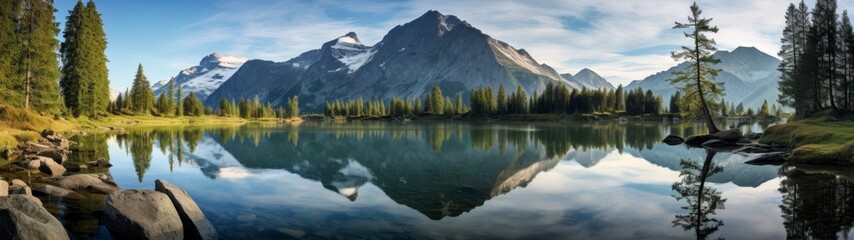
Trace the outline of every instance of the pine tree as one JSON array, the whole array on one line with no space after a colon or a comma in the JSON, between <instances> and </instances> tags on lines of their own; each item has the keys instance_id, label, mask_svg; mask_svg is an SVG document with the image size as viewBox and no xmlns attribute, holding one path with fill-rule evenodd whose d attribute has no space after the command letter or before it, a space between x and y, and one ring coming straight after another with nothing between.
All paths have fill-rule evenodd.
<instances>
[{"instance_id":1,"label":"pine tree","mask_svg":"<svg viewBox=\"0 0 854 240\"><path fill-rule=\"evenodd\" d=\"M622 84L619 84L615 93L616 103L616 107L615 111L621 111L625 110L625 106L624 91Z\"/></svg>"},{"instance_id":2,"label":"pine tree","mask_svg":"<svg viewBox=\"0 0 854 240\"><path fill-rule=\"evenodd\" d=\"M184 110L184 116L203 116L205 112L203 105L194 92L190 92L183 100Z\"/></svg>"},{"instance_id":3,"label":"pine tree","mask_svg":"<svg viewBox=\"0 0 854 240\"><path fill-rule=\"evenodd\" d=\"M179 116L184 116L183 90L181 85L178 85L178 87L176 95L176 115Z\"/></svg>"},{"instance_id":4,"label":"pine tree","mask_svg":"<svg viewBox=\"0 0 854 240\"><path fill-rule=\"evenodd\" d=\"M94 2L90 1L84 6L82 2L78 1L74 8L70 11L66 21L63 36L65 42L61 43L60 52L63 63L60 83L64 99L65 105L73 115L95 117L105 113L109 99L109 84L107 73L105 52L106 48L106 41L100 16L96 9Z\"/></svg>"},{"instance_id":5,"label":"pine tree","mask_svg":"<svg viewBox=\"0 0 854 240\"><path fill-rule=\"evenodd\" d=\"M21 0L20 10L18 16L19 29L18 36L22 45L21 53L17 62L16 72L20 72L22 87L14 89L24 96L23 107L28 109L32 108L41 113L48 114L58 114L62 106L60 99L59 87L57 81L60 76L57 50L59 43L56 37L59 31L54 16L55 9L51 2L39 0Z\"/></svg>"},{"instance_id":6,"label":"pine tree","mask_svg":"<svg viewBox=\"0 0 854 240\"><path fill-rule=\"evenodd\" d=\"M133 104L131 107L131 111L132 111L136 114L149 114L154 104L154 100L153 93L150 87L148 80L144 74L142 65L139 64L137 72L133 82L133 85L131 91L131 97Z\"/></svg>"},{"instance_id":7,"label":"pine tree","mask_svg":"<svg viewBox=\"0 0 854 240\"><path fill-rule=\"evenodd\" d=\"M500 114L505 114L507 111L508 99L507 101L506 91L503 85L500 85L498 92L497 99L497 113Z\"/></svg>"},{"instance_id":8,"label":"pine tree","mask_svg":"<svg viewBox=\"0 0 854 240\"><path fill-rule=\"evenodd\" d=\"M812 62L809 58L808 50L814 47L809 45L808 38L811 27L808 8L803 0L797 7L792 4L787 8L785 26L781 40L781 49L778 55L782 60L778 68L781 73L781 79L778 87L781 94L778 97L778 103L795 108L797 113L801 115L805 115L811 111L811 98L815 95L812 86L812 79L807 79L808 71L814 71L814 67L810 66Z\"/></svg>"},{"instance_id":9,"label":"pine tree","mask_svg":"<svg viewBox=\"0 0 854 240\"><path fill-rule=\"evenodd\" d=\"M89 46L91 53L89 54L93 63L89 70L92 84L88 94L91 94L91 108L94 115L103 115L110 100L110 93L106 54L107 42L100 13L98 12L94 1L90 0L87 4L85 13L86 17L86 27L89 31Z\"/></svg>"},{"instance_id":10,"label":"pine tree","mask_svg":"<svg viewBox=\"0 0 854 240\"><path fill-rule=\"evenodd\" d=\"M287 113L289 118L294 118L299 117L299 107L298 96L292 96L294 97L288 99L287 107L288 105Z\"/></svg>"},{"instance_id":11,"label":"pine tree","mask_svg":"<svg viewBox=\"0 0 854 240\"><path fill-rule=\"evenodd\" d=\"M770 112L767 100L765 101L764 101L760 108L759 113L759 115L765 117L770 116Z\"/></svg>"},{"instance_id":12,"label":"pine tree","mask_svg":"<svg viewBox=\"0 0 854 240\"><path fill-rule=\"evenodd\" d=\"M818 73L817 77L820 87L822 84L827 87L825 99L819 99L829 102L830 106L834 111L838 111L835 99L834 87L837 83L839 76L837 59L839 53L838 22L837 5L836 0L817 0L816 6L813 10L813 24L819 44L816 44L818 56Z\"/></svg>"},{"instance_id":13,"label":"pine tree","mask_svg":"<svg viewBox=\"0 0 854 240\"><path fill-rule=\"evenodd\" d=\"M840 51L840 67L842 68L840 82L840 95L838 100L842 105L842 110L852 110L851 107L850 84L854 79L854 28L852 26L846 9L843 13L839 31Z\"/></svg>"},{"instance_id":14,"label":"pine tree","mask_svg":"<svg viewBox=\"0 0 854 240\"><path fill-rule=\"evenodd\" d=\"M671 84L684 84L680 90L685 93L687 99L686 103L691 105L690 109L695 109L699 108L704 116L708 130L712 134L720 131L715 124L706 100L713 102L723 94L723 87L722 83L717 83L713 80L721 70L715 69L711 66L720 62L720 60L713 57L713 53L717 50L713 39L709 38L705 33L717 33L719 29L715 26L710 26L711 19L699 17L702 12L695 2L691 7L691 16L688 17L688 23L682 23L676 22L674 29L691 29L691 32L684 32L685 37L692 39L693 43L692 47L683 47L683 51L679 52L673 52L672 56L676 61L685 60L691 63L684 71L674 72L675 78L671 79Z\"/></svg>"},{"instance_id":15,"label":"pine tree","mask_svg":"<svg viewBox=\"0 0 854 240\"><path fill-rule=\"evenodd\" d=\"M15 90L16 88L14 83L18 78L14 71L17 65L16 62L19 58L21 42L18 34L16 33L17 29L17 19L16 14L21 2L14 0L9 0L5 1L0 1L0 102L18 106L21 99L17 96L23 96Z\"/></svg>"},{"instance_id":16,"label":"pine tree","mask_svg":"<svg viewBox=\"0 0 854 240\"><path fill-rule=\"evenodd\" d=\"M431 113L436 115L440 115L444 114L444 97L441 90L438 86L434 86L431 92L430 97L431 101L430 104L432 112Z\"/></svg>"}]
</instances>

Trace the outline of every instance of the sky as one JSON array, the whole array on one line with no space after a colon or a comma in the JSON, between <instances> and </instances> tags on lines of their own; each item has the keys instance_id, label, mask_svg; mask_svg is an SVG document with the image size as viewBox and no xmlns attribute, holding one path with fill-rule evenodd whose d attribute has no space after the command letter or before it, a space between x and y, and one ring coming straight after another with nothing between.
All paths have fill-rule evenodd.
<instances>
[{"instance_id":1,"label":"sky","mask_svg":"<svg viewBox=\"0 0 854 240\"><path fill-rule=\"evenodd\" d=\"M150 83L171 78L182 70L198 64L203 57L214 52L263 60L285 61L349 32L356 32L365 45L374 45L394 26L404 24L433 9L447 15L454 15L495 38L506 42L518 49L526 49L537 61L550 65L561 73L575 73L584 68L590 68L616 85L641 79L675 65L669 53L690 42L678 30L672 29L675 21L686 22L692 0L627 1L623 0L500 0L478 1L443 0L362 0L358 1L342 0L291 0L287 1L267 0L184 0L180 1L148 0L144 1L96 1L108 40L107 56L112 89L122 90L130 87L138 64L142 64ZM778 51L785 11L791 0L698 0L704 16L714 18L712 23L721 29L714 36L720 50L732 50L739 46L752 46L775 57ZM76 0L56 0L57 20L62 25ZM838 0L840 15L843 9L854 8L854 0ZM812 8L815 0L806 2Z\"/></svg>"}]
</instances>

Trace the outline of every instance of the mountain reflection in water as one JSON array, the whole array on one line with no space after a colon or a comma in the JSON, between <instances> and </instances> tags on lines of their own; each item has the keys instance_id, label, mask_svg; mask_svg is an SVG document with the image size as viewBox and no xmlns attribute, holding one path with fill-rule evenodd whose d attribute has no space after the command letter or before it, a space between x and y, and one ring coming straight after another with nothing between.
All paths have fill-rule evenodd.
<instances>
[{"instance_id":1,"label":"mountain reflection in water","mask_svg":"<svg viewBox=\"0 0 854 240\"><path fill-rule=\"evenodd\" d=\"M825 237L850 230L850 205L839 205L851 199L840 195L831 203L837 226L816 228L815 224L827 220L801 213L779 219L780 213L820 207L815 201L831 201L823 198L803 202L816 191L798 184L806 173L792 174L775 166L751 166L743 163L745 156L726 152L708 154L705 150L659 144L662 138L671 133L684 136L703 132L703 125L675 125L655 123L489 124L360 122L344 123L304 123L299 125L253 124L241 126L136 129L116 136L93 136L77 139L92 151L82 151L77 158L105 157L116 165L109 170L121 188L152 188L154 178L164 178L184 188L194 197L224 238L247 237L262 239L290 238L300 231L308 238L345 238L370 235L379 238L526 238L673 239L713 236L735 238L801 236ZM106 234L98 224L103 194L80 200L44 201L77 238L102 237ZM728 211L689 211L682 206L697 206L684 201L673 202L673 196L694 191L671 191L674 182L696 189L705 182L703 195L714 195L700 205L727 202ZM728 225L696 228L697 219L710 223L713 218ZM684 181L687 160L695 163L692 181ZM840 185L842 180L832 177L812 177L823 183ZM834 192L852 192L850 183ZM741 126L745 131L765 126ZM673 223L695 231L672 228ZM707 165L711 173L700 174Z\"/></svg>"}]
</instances>

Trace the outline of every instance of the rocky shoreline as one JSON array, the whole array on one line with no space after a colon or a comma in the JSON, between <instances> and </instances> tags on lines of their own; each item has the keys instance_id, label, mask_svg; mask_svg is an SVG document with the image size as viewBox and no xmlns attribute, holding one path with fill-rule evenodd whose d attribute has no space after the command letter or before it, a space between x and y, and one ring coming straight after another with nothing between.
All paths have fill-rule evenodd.
<instances>
[{"instance_id":1,"label":"rocky shoreline","mask_svg":"<svg viewBox=\"0 0 854 240\"><path fill-rule=\"evenodd\" d=\"M690 147L703 148L715 151L724 152L730 152L743 155L746 157L745 163L755 165L780 165L786 162L792 149L787 146L776 144L771 145L767 144L755 143L762 135L761 133L751 134L747 136L743 135L739 129L731 129L722 131L712 134L696 135L685 138L673 135L669 135L664 138L662 142L669 145L677 145L684 144Z\"/></svg>"},{"instance_id":2,"label":"rocky shoreline","mask_svg":"<svg viewBox=\"0 0 854 240\"><path fill-rule=\"evenodd\" d=\"M106 194L100 224L105 226L115 239L218 239L218 233L195 202L186 191L161 179L155 180L155 190L120 189L109 174L83 173L66 174L67 170L62 164L67 161L71 146L76 144L65 137L50 130L43 130L39 140L21 143L14 149L4 151L5 157L14 157L19 160L11 164L26 171L28 175L36 174L41 183L35 183L31 186L19 179L7 180L0 178L0 211L8 214L0 214L0 230L0 239L70 239L70 235L60 221L49 212L37 196L74 200L86 199L88 193ZM79 164L78 169L100 168L105 169L113 166L104 159ZM82 132L73 132L70 134L86 134Z\"/></svg>"}]
</instances>

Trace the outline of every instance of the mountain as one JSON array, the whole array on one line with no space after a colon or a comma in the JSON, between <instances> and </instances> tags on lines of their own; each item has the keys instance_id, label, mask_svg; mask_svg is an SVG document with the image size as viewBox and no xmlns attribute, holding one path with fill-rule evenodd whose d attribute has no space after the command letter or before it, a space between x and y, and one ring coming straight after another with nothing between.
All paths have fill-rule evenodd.
<instances>
[{"instance_id":1,"label":"mountain","mask_svg":"<svg viewBox=\"0 0 854 240\"><path fill-rule=\"evenodd\" d=\"M165 80L154 84L152 88L156 97L168 90L168 85L170 81L174 81L174 87L177 91L178 85L182 86L183 97L193 92L198 96L200 100L205 101L207 97L238 70L248 59L239 56L221 55L216 52L206 56L200 61L199 65L191 67L181 71L178 75L169 80Z\"/></svg>"},{"instance_id":2,"label":"mountain","mask_svg":"<svg viewBox=\"0 0 854 240\"><path fill-rule=\"evenodd\" d=\"M112 88L110 88L110 101L115 101L121 93L119 91Z\"/></svg>"},{"instance_id":3,"label":"mountain","mask_svg":"<svg viewBox=\"0 0 854 240\"><path fill-rule=\"evenodd\" d=\"M574 75L569 73L561 74L563 78L570 82L572 82L589 89L608 89L606 90L616 89L612 84L595 72L587 68L584 68Z\"/></svg>"},{"instance_id":4,"label":"mountain","mask_svg":"<svg viewBox=\"0 0 854 240\"><path fill-rule=\"evenodd\" d=\"M440 87L445 94L451 96L459 92L468 98L469 89L490 86L496 89L502 85L511 89L519 84L530 93L543 90L548 83L564 85L574 88L580 88L579 84L566 81L550 66L539 63L523 49L517 49L502 41L495 39L455 16L444 15L436 11L429 11L423 15L408 23L394 27L379 42L372 46L364 45L355 33L349 33L325 43L318 49L306 52L285 62L255 60L247 62L215 91L211 93L206 103L213 106L217 105L220 98L234 99L259 97L260 101L270 102L275 105L283 105L290 96L298 95L301 108L311 111L321 110L325 100L362 98L369 99L387 99L393 97L412 98L421 97L434 86Z\"/></svg>"},{"instance_id":5,"label":"mountain","mask_svg":"<svg viewBox=\"0 0 854 240\"><path fill-rule=\"evenodd\" d=\"M779 64L780 60L753 47L739 47L731 52L727 51L718 51L712 55L722 61L714 67L722 70L715 80L724 83L725 93L724 98L727 102L742 103L747 107L758 108L766 100L770 103L776 102L779 93L777 87L780 75L776 68ZM665 71L660 72L638 81L631 82L625 89L630 90L640 88L651 90L655 94L664 97L665 105L669 104L670 97L676 92L676 88L670 84L669 79L673 78L673 72L685 69L689 65L686 61Z\"/></svg>"}]
</instances>

